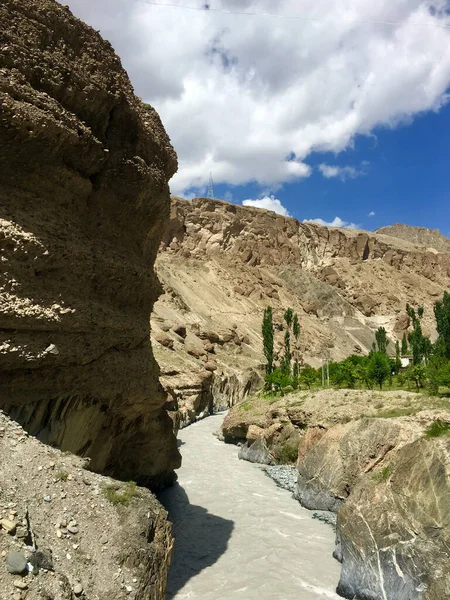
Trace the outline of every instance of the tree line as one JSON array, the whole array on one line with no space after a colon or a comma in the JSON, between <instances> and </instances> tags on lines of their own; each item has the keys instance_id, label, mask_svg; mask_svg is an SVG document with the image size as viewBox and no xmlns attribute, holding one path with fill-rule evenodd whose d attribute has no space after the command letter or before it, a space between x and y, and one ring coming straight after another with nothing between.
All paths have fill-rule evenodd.
<instances>
[{"instance_id":1,"label":"tree line","mask_svg":"<svg viewBox=\"0 0 450 600\"><path fill-rule=\"evenodd\" d=\"M413 384L417 389L427 386L431 393L437 393L441 386L450 387L450 294L445 292L442 299L434 303L434 314L438 336L434 344L424 334L422 324L425 309L421 306L415 308L407 303L406 312L410 320L409 330L403 336L402 341L395 341L395 350L389 353L390 340L384 327L379 327L375 333L375 339L368 356L352 355L342 361L329 363L329 372L330 382L333 386L353 388L357 386L364 386L370 389L377 385L381 390L387 383L391 386L394 382L400 387ZM302 384L308 388L321 382L321 368L316 369L308 365L301 365L300 344L300 325L298 316L290 307L285 311L282 327L284 342L283 353L276 363L274 356L274 329L272 308L269 306L264 312L262 328L264 352L266 360L266 388L280 392L289 387L296 389ZM407 368L402 368L402 358L406 356L410 357L411 363Z\"/></svg>"}]
</instances>

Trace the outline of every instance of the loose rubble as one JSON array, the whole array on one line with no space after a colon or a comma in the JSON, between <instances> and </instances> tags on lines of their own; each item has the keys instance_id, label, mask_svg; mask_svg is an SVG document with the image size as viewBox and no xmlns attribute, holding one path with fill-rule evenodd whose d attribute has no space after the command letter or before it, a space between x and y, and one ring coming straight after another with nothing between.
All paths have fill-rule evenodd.
<instances>
[{"instance_id":1,"label":"loose rubble","mask_svg":"<svg viewBox=\"0 0 450 600\"><path fill-rule=\"evenodd\" d=\"M86 470L88 461L42 444L0 411L0 598L18 600L73 600L79 598L102 600L162 600L173 542L166 512L148 490L136 487L128 502L114 504L107 499L105 489L123 490L128 485Z\"/></svg>"}]
</instances>

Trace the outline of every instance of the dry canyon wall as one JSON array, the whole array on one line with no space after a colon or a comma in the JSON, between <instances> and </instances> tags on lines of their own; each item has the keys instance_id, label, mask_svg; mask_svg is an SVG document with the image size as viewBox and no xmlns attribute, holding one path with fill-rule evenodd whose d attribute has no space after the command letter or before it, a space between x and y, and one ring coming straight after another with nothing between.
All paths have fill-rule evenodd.
<instances>
[{"instance_id":1,"label":"dry canyon wall","mask_svg":"<svg viewBox=\"0 0 450 600\"><path fill-rule=\"evenodd\" d=\"M129 80L110 44L54 0L3 0L0 11L0 407L42 441L90 458L92 469L157 488L171 482L180 459L150 343L149 316L161 288L153 269L163 226L169 215L168 181L177 169L176 155L155 110L145 107L135 96Z\"/></svg>"}]
</instances>

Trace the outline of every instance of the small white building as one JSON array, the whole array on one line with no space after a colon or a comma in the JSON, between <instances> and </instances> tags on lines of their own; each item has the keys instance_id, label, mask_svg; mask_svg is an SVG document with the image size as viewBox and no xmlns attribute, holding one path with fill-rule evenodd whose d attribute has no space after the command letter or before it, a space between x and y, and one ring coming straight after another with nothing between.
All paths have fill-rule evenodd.
<instances>
[{"instance_id":1,"label":"small white building","mask_svg":"<svg viewBox=\"0 0 450 600\"><path fill-rule=\"evenodd\" d=\"M405 356L401 356L401 368L407 368L412 364L413 360L413 356L411 355L403 355Z\"/></svg>"}]
</instances>

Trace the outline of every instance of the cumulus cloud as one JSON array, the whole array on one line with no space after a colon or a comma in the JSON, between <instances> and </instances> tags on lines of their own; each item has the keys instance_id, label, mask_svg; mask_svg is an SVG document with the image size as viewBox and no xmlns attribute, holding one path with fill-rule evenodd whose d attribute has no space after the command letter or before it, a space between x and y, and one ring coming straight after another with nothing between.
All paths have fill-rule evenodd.
<instances>
[{"instance_id":1,"label":"cumulus cloud","mask_svg":"<svg viewBox=\"0 0 450 600\"><path fill-rule=\"evenodd\" d=\"M353 229L358 229L358 227L355 223L344 221L340 217L336 216L330 223L320 218L312 219L307 220L307 219L303 220L304 223L314 223L325 226L330 227L335 227Z\"/></svg>"},{"instance_id":2,"label":"cumulus cloud","mask_svg":"<svg viewBox=\"0 0 450 600\"><path fill-rule=\"evenodd\" d=\"M283 216L290 216L286 208L282 205L280 200L275 198L274 196L266 196L257 200L247 199L242 202L244 206L260 208L270 210L274 212Z\"/></svg>"},{"instance_id":3,"label":"cumulus cloud","mask_svg":"<svg viewBox=\"0 0 450 600\"><path fill-rule=\"evenodd\" d=\"M63 0L80 17L97 29L112 42L129 73L138 95L157 109L179 155L179 171L170 184L173 193L205 187L211 170L215 182L236 185L251 182L274 191L281 184L309 177L308 156L313 152L329 151L337 153L351 147L356 134L370 134L376 126L396 127L424 111L438 111L448 100L447 90L450 83L450 30L442 27L416 26L420 24L450 24L450 16L446 11L446 0L435 0L432 11L425 0L380 1L350 0L344 5L338 0L305 0L300 4L296 0L215 0L214 8L316 17L320 20L288 19L226 14L207 10L195 11L122 0ZM202 7L203 0L186 0L186 5ZM394 26L380 25L376 21L400 22Z\"/></svg>"},{"instance_id":4,"label":"cumulus cloud","mask_svg":"<svg viewBox=\"0 0 450 600\"><path fill-rule=\"evenodd\" d=\"M373 211L372 211L367 215L370 217L376 216L374 215L377 214Z\"/></svg>"},{"instance_id":5,"label":"cumulus cloud","mask_svg":"<svg viewBox=\"0 0 450 600\"><path fill-rule=\"evenodd\" d=\"M325 178L339 178L343 181L350 179L354 179L367 173L364 167L369 163L364 163L362 168L358 169L354 167L350 166L346 166L342 167L338 166L333 166L322 163L318 167L319 170Z\"/></svg>"}]
</instances>

